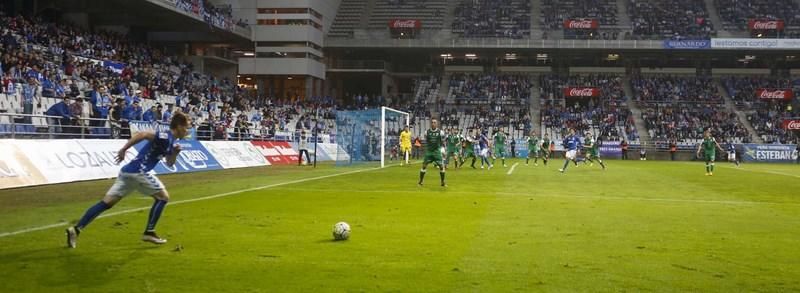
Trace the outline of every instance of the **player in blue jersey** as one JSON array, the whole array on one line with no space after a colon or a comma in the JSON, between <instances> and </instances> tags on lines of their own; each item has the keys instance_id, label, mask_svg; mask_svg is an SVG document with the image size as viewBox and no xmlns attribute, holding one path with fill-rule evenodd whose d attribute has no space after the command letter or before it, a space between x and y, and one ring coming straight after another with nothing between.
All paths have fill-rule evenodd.
<instances>
[{"instance_id":1,"label":"player in blue jersey","mask_svg":"<svg viewBox=\"0 0 800 293\"><path fill-rule=\"evenodd\" d=\"M481 159L481 169L484 169L484 164L487 164L489 171L493 166L489 160L490 155L489 152L490 144L490 140L488 136L486 130L480 132L479 139L479 144L480 150L479 155Z\"/></svg>"},{"instance_id":2,"label":"player in blue jersey","mask_svg":"<svg viewBox=\"0 0 800 293\"><path fill-rule=\"evenodd\" d=\"M737 167L739 166L739 162L738 158L736 154L736 147L732 140L729 140L726 147L728 155L728 161L735 163Z\"/></svg>"},{"instance_id":3,"label":"player in blue jersey","mask_svg":"<svg viewBox=\"0 0 800 293\"><path fill-rule=\"evenodd\" d=\"M570 161L571 161L577 164L577 151L581 143L580 139L575 134L575 129L569 129L569 133L564 139L563 144L565 151L565 160L563 168L559 169L560 172L564 173L566 170Z\"/></svg>"},{"instance_id":4,"label":"player in blue jersey","mask_svg":"<svg viewBox=\"0 0 800 293\"><path fill-rule=\"evenodd\" d=\"M148 221L142 237L143 241L159 244L163 244L168 241L160 237L155 233L155 227L169 199L168 192L158 178L150 172L162 159L166 158L166 164L171 167L176 160L181 148L176 142L188 134L189 121L186 115L181 113L177 113L172 116L169 131L160 131L152 132L146 131L140 132L133 136L117 154L116 160L118 164L124 160L127 150L142 141L146 141L145 145L134 159L122 168L115 182L101 201L89 208L76 225L66 230L68 248L76 248L77 239L82 230L93 220L105 211L111 208L128 194L136 190L153 197L154 202L149 214Z\"/></svg>"}]
</instances>

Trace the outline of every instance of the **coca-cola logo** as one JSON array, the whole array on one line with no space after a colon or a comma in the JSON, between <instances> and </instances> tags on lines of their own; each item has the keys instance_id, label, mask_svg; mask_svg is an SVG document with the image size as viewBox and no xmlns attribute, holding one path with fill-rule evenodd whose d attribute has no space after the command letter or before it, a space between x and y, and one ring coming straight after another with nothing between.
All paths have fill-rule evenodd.
<instances>
[{"instance_id":1,"label":"coca-cola logo","mask_svg":"<svg viewBox=\"0 0 800 293\"><path fill-rule=\"evenodd\" d=\"M391 22L390 26L394 28L416 28L418 25L418 20L395 20Z\"/></svg>"},{"instance_id":2,"label":"coca-cola logo","mask_svg":"<svg viewBox=\"0 0 800 293\"><path fill-rule=\"evenodd\" d=\"M570 97L595 97L600 95L600 90L596 88L565 88L564 91L564 95Z\"/></svg>"},{"instance_id":3,"label":"coca-cola logo","mask_svg":"<svg viewBox=\"0 0 800 293\"><path fill-rule=\"evenodd\" d=\"M757 94L759 98L764 99L790 99L794 96L790 90L782 90L780 89L776 90L764 89L760 89Z\"/></svg>"},{"instance_id":4,"label":"coca-cola logo","mask_svg":"<svg viewBox=\"0 0 800 293\"><path fill-rule=\"evenodd\" d=\"M749 26L751 30L782 30L784 27L784 20L749 20Z\"/></svg>"},{"instance_id":5,"label":"coca-cola logo","mask_svg":"<svg viewBox=\"0 0 800 293\"><path fill-rule=\"evenodd\" d=\"M800 120L789 120L785 122L785 129L788 130L800 130Z\"/></svg>"},{"instance_id":6,"label":"coca-cola logo","mask_svg":"<svg viewBox=\"0 0 800 293\"><path fill-rule=\"evenodd\" d=\"M583 20L569 20L565 21L565 23L564 27L568 29L593 29L597 27L597 22L594 20L585 19Z\"/></svg>"},{"instance_id":7,"label":"coca-cola logo","mask_svg":"<svg viewBox=\"0 0 800 293\"><path fill-rule=\"evenodd\" d=\"M593 90L589 88L584 88L586 89L571 89L569 93L570 96L591 97L593 94Z\"/></svg>"},{"instance_id":8,"label":"coca-cola logo","mask_svg":"<svg viewBox=\"0 0 800 293\"><path fill-rule=\"evenodd\" d=\"M755 23L754 24L753 28L759 30L772 30L777 29L778 25L777 21L773 21L761 22L760 21Z\"/></svg>"}]
</instances>

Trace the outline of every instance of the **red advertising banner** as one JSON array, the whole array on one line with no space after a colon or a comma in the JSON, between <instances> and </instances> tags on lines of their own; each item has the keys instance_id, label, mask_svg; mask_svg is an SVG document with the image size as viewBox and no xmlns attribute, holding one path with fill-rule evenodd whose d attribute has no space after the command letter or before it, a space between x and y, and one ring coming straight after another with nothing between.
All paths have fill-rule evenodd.
<instances>
[{"instance_id":1,"label":"red advertising banner","mask_svg":"<svg viewBox=\"0 0 800 293\"><path fill-rule=\"evenodd\" d=\"M794 96L794 92L790 89L758 89L756 92L757 98L761 99L776 100L791 100Z\"/></svg>"},{"instance_id":2,"label":"red advertising banner","mask_svg":"<svg viewBox=\"0 0 800 293\"><path fill-rule=\"evenodd\" d=\"M564 28L567 29L596 29L599 27L599 23L597 20L591 19L575 19L571 20L565 20L564 23Z\"/></svg>"},{"instance_id":3,"label":"red advertising banner","mask_svg":"<svg viewBox=\"0 0 800 293\"><path fill-rule=\"evenodd\" d=\"M800 131L800 119L785 119L787 120L783 120L783 128L786 130L791 130Z\"/></svg>"},{"instance_id":4,"label":"red advertising banner","mask_svg":"<svg viewBox=\"0 0 800 293\"><path fill-rule=\"evenodd\" d=\"M783 30L785 24L783 20L768 20L748 19L748 26L749 30Z\"/></svg>"},{"instance_id":5,"label":"red advertising banner","mask_svg":"<svg viewBox=\"0 0 800 293\"><path fill-rule=\"evenodd\" d=\"M263 156L273 165L279 165L298 164L298 152L293 149L289 142L285 142L250 141Z\"/></svg>"},{"instance_id":6,"label":"red advertising banner","mask_svg":"<svg viewBox=\"0 0 800 293\"><path fill-rule=\"evenodd\" d=\"M602 93L599 88L579 87L570 87L568 88L564 88L563 92L564 96L569 97L599 97Z\"/></svg>"},{"instance_id":7,"label":"red advertising banner","mask_svg":"<svg viewBox=\"0 0 800 293\"><path fill-rule=\"evenodd\" d=\"M389 28L392 29L421 29L422 25L420 20L408 19L394 19L389 21Z\"/></svg>"}]
</instances>

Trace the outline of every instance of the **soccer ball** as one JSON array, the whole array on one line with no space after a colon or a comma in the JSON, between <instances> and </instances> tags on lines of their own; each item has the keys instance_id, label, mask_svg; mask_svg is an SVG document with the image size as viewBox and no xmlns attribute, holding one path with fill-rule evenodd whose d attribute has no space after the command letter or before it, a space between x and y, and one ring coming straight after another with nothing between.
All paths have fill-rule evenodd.
<instances>
[{"instance_id":1,"label":"soccer ball","mask_svg":"<svg viewBox=\"0 0 800 293\"><path fill-rule=\"evenodd\" d=\"M333 230L333 236L335 240L347 240L349 237L350 231L350 227L347 223L343 222L339 222L334 225Z\"/></svg>"}]
</instances>

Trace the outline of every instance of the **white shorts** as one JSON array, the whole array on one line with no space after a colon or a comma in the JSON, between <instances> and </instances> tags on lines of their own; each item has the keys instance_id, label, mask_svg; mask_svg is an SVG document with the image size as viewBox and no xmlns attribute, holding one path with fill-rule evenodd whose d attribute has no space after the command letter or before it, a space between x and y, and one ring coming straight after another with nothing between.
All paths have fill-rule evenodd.
<instances>
[{"instance_id":1,"label":"white shorts","mask_svg":"<svg viewBox=\"0 0 800 293\"><path fill-rule=\"evenodd\" d=\"M124 197L132 192L137 190L145 195L152 195L164 190L165 188L162 182L154 175L150 173L130 173L120 172L115 182L109 190L108 189L107 195L120 197Z\"/></svg>"},{"instance_id":2,"label":"white shorts","mask_svg":"<svg viewBox=\"0 0 800 293\"><path fill-rule=\"evenodd\" d=\"M729 152L728 155L728 160L730 161L734 161L736 160L736 156L735 152Z\"/></svg>"},{"instance_id":3,"label":"white shorts","mask_svg":"<svg viewBox=\"0 0 800 293\"><path fill-rule=\"evenodd\" d=\"M575 150L570 150L566 152L566 159L573 160L576 158L577 151Z\"/></svg>"},{"instance_id":4,"label":"white shorts","mask_svg":"<svg viewBox=\"0 0 800 293\"><path fill-rule=\"evenodd\" d=\"M485 157L487 157L489 152L489 149L487 148L483 149L481 149L480 154L480 156Z\"/></svg>"}]
</instances>

